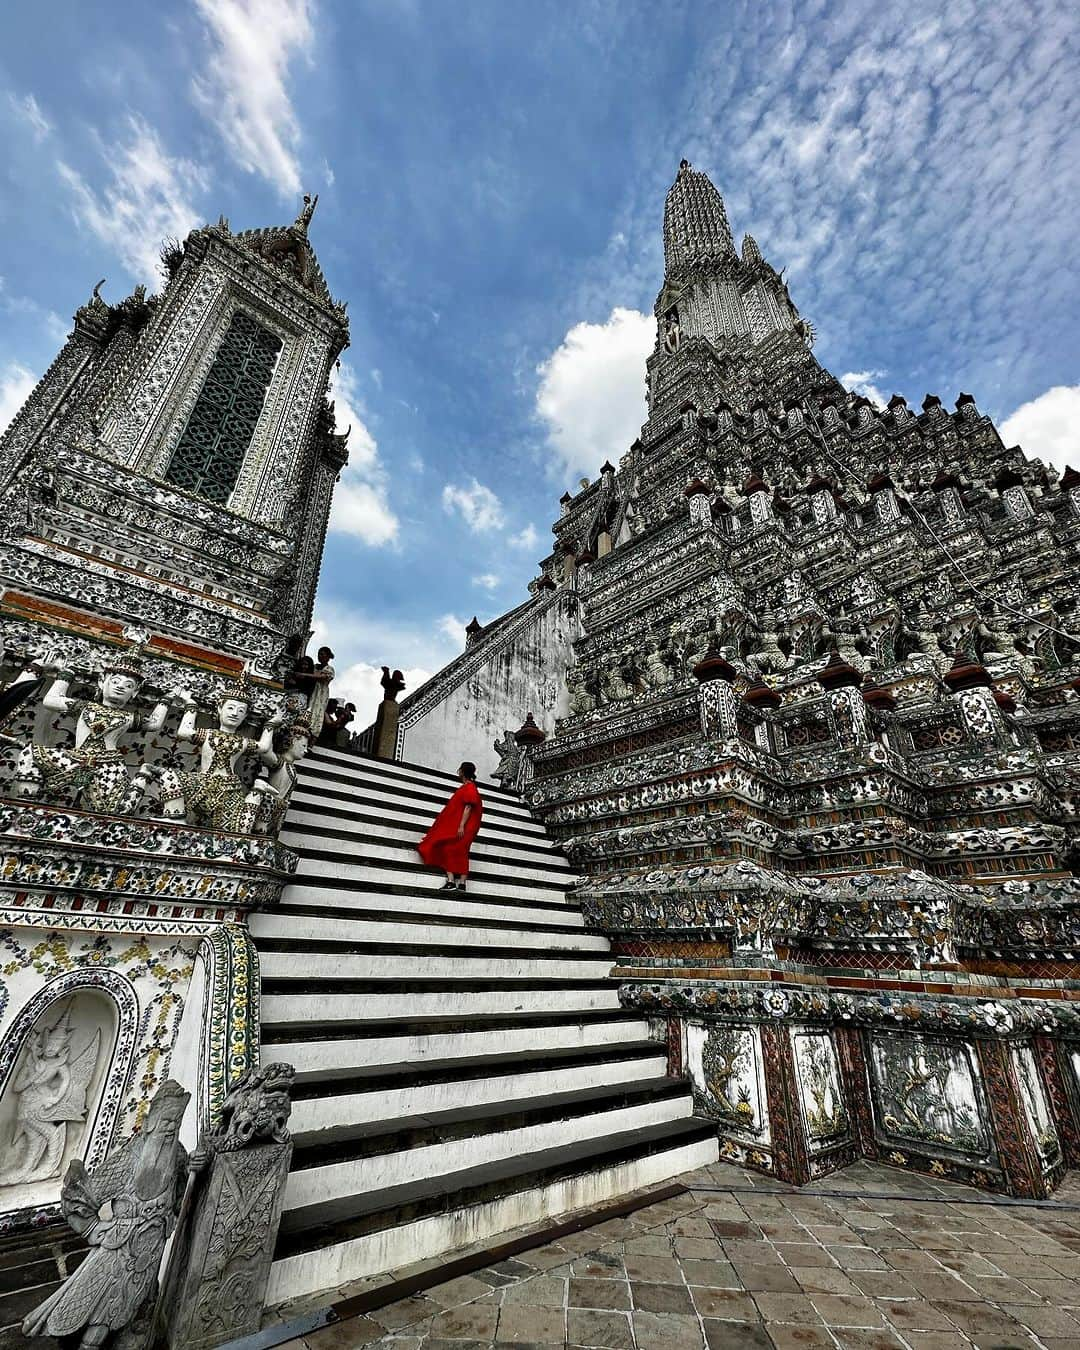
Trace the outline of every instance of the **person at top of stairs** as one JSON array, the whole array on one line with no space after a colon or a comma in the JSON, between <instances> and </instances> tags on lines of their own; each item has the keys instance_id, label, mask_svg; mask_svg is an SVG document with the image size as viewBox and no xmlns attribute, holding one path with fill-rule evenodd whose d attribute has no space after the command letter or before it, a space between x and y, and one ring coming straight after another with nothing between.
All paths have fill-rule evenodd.
<instances>
[{"instance_id":1,"label":"person at top of stairs","mask_svg":"<svg viewBox=\"0 0 1080 1350\"><path fill-rule=\"evenodd\" d=\"M483 808L482 801L475 781L476 767L472 762L464 761L457 772L462 784L453 794L417 847L420 856L427 865L444 869L448 875L443 890L465 890L469 866L469 851L480 825Z\"/></svg>"}]
</instances>

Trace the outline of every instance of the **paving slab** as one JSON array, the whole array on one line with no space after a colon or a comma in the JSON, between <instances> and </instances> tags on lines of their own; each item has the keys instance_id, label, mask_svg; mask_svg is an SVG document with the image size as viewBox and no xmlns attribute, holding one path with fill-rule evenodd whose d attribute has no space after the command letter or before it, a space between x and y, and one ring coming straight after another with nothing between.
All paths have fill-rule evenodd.
<instances>
[{"instance_id":1,"label":"paving slab","mask_svg":"<svg viewBox=\"0 0 1080 1350\"><path fill-rule=\"evenodd\" d=\"M564 1345L589 1350L783 1350L787 1347L851 1350L1080 1350L1080 1174L1071 1173L1050 1202L1022 1203L869 1163L857 1163L801 1191L723 1163L704 1168L683 1179L684 1193L650 1203L646 1193L630 1214L581 1216L577 1230L555 1237L538 1230L534 1246L485 1265L480 1252L471 1271L439 1280L436 1268L423 1288L291 1343L292 1350L327 1350L376 1344L403 1350L507 1350L511 1347ZM420 1265L379 1278L388 1289L426 1270Z\"/></svg>"}]
</instances>

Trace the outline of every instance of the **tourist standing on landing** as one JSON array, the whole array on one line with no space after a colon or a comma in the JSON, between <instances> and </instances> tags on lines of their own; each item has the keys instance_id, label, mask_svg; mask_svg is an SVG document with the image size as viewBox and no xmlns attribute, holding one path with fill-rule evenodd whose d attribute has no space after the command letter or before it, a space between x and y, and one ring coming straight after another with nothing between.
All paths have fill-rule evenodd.
<instances>
[{"instance_id":1,"label":"tourist standing on landing","mask_svg":"<svg viewBox=\"0 0 1080 1350\"><path fill-rule=\"evenodd\" d=\"M482 813L482 801L475 782L476 766L467 760L460 765L457 773L462 785L454 793L418 846L418 852L427 865L444 869L447 876L443 890L465 890L469 864L469 851L480 825Z\"/></svg>"}]
</instances>

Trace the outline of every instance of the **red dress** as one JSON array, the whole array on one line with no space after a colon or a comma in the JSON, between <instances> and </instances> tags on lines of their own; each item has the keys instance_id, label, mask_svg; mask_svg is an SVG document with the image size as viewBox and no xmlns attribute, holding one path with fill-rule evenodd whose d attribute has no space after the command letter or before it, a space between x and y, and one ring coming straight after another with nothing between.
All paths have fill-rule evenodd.
<instances>
[{"instance_id":1,"label":"red dress","mask_svg":"<svg viewBox=\"0 0 1080 1350\"><path fill-rule=\"evenodd\" d=\"M425 863L457 875L467 875L469 868L469 850L479 828L482 814L482 802L475 783L469 780L457 789L417 847ZM466 823L463 837L457 837L465 807L470 805L474 807Z\"/></svg>"}]
</instances>

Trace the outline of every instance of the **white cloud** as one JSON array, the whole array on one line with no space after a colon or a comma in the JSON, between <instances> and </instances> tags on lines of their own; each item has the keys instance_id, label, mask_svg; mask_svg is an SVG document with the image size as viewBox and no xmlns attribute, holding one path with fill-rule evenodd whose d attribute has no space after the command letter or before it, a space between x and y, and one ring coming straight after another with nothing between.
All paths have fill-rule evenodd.
<instances>
[{"instance_id":1,"label":"white cloud","mask_svg":"<svg viewBox=\"0 0 1080 1350\"><path fill-rule=\"evenodd\" d=\"M617 307L603 324L579 323L570 329L555 352L536 369L541 379L536 397L536 413L547 428L548 441L565 476L595 475L605 458L615 463L637 436L645 416L644 383L645 361L655 342L655 319L635 310Z\"/></svg>"},{"instance_id":2,"label":"white cloud","mask_svg":"<svg viewBox=\"0 0 1080 1350\"><path fill-rule=\"evenodd\" d=\"M190 197L208 186L205 170L190 160L168 156L155 130L139 117L129 117L126 123L127 141L100 148L112 171L111 182L99 195L79 173L61 160L57 170L73 194L76 219L114 249L128 270L143 283L155 284L159 279L159 248L166 236L183 239L199 221Z\"/></svg>"},{"instance_id":3,"label":"white cloud","mask_svg":"<svg viewBox=\"0 0 1080 1350\"><path fill-rule=\"evenodd\" d=\"M347 468L335 489L329 525L329 530L357 537L373 548L396 542L399 531L399 521L388 505L384 485L355 480Z\"/></svg>"},{"instance_id":4,"label":"white cloud","mask_svg":"<svg viewBox=\"0 0 1080 1350\"><path fill-rule=\"evenodd\" d=\"M886 405L887 399L873 381L882 377L886 372L878 370L869 370L860 372L848 372L840 376L840 383L867 398L879 408L883 409Z\"/></svg>"},{"instance_id":5,"label":"white cloud","mask_svg":"<svg viewBox=\"0 0 1080 1350\"><path fill-rule=\"evenodd\" d=\"M476 478L472 478L470 486L458 486L447 483L443 488L442 499L444 510L449 514L459 513L472 532L481 532L501 527L504 520L502 507L498 497L492 490L479 482Z\"/></svg>"},{"instance_id":6,"label":"white cloud","mask_svg":"<svg viewBox=\"0 0 1080 1350\"><path fill-rule=\"evenodd\" d=\"M485 573L472 577L473 584L486 590L492 592L499 586L501 579L497 574L491 573Z\"/></svg>"},{"instance_id":7,"label":"white cloud","mask_svg":"<svg viewBox=\"0 0 1080 1350\"><path fill-rule=\"evenodd\" d=\"M458 648L464 648L466 640L465 631L467 620L462 619L451 613L448 613L440 617L437 623L438 631Z\"/></svg>"},{"instance_id":8,"label":"white cloud","mask_svg":"<svg viewBox=\"0 0 1080 1350\"><path fill-rule=\"evenodd\" d=\"M534 526L530 523L517 533L509 536L507 542L512 547L528 551L535 550L539 543L539 535Z\"/></svg>"},{"instance_id":9,"label":"white cloud","mask_svg":"<svg viewBox=\"0 0 1080 1350\"><path fill-rule=\"evenodd\" d=\"M244 170L264 176L283 196L298 195L302 187L297 154L301 133L287 88L289 66L296 55L309 56L314 39L310 0L196 0L196 5L208 27L212 44L205 75L193 80L194 95L204 113L222 135L233 158Z\"/></svg>"},{"instance_id":10,"label":"white cloud","mask_svg":"<svg viewBox=\"0 0 1080 1350\"><path fill-rule=\"evenodd\" d=\"M0 435L1 437L37 383L36 378L29 369L15 361L11 361L0 372Z\"/></svg>"},{"instance_id":11,"label":"white cloud","mask_svg":"<svg viewBox=\"0 0 1080 1350\"><path fill-rule=\"evenodd\" d=\"M1000 424L999 431L1006 445L1019 444L1029 456L1036 456L1062 469L1069 463L1080 469L1080 386L1054 386L1036 398L1022 405Z\"/></svg>"},{"instance_id":12,"label":"white cloud","mask_svg":"<svg viewBox=\"0 0 1080 1350\"><path fill-rule=\"evenodd\" d=\"M349 462L335 488L329 523L330 530L351 535L374 547L395 543L398 537L399 522L389 503L386 476L379 458L375 439L355 406L359 401L355 372L344 360L336 368L331 379L330 396L334 403L337 429L340 433L351 428L348 444Z\"/></svg>"},{"instance_id":13,"label":"white cloud","mask_svg":"<svg viewBox=\"0 0 1080 1350\"><path fill-rule=\"evenodd\" d=\"M52 126L44 115L34 95L30 93L20 98L13 94L9 94L9 102L16 114L29 126L35 142L39 144L52 132Z\"/></svg>"}]
</instances>

